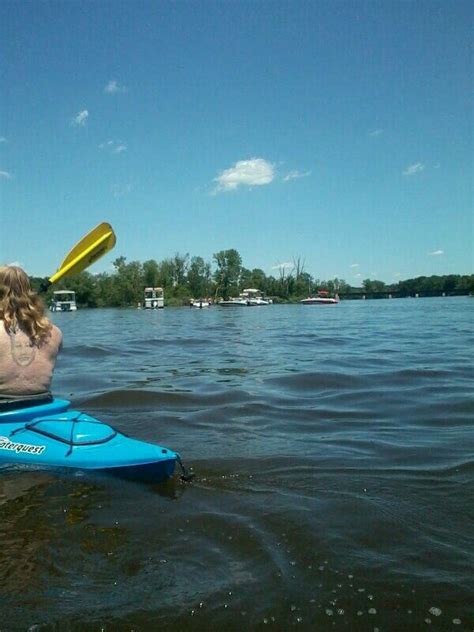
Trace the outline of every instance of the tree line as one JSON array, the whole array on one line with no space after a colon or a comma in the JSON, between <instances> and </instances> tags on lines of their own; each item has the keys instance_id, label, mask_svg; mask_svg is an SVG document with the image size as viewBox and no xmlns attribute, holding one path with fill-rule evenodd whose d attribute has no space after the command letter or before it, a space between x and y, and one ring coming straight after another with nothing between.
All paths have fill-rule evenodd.
<instances>
[{"instance_id":1,"label":"tree line","mask_svg":"<svg viewBox=\"0 0 474 632\"><path fill-rule=\"evenodd\" d=\"M159 262L153 259L144 262L134 261L129 262L122 256L113 261L113 271L94 274L83 272L73 277L62 280L49 289L44 297L47 303L51 300L53 290L67 289L75 291L78 305L84 307L119 307L136 306L143 301L144 287L163 287L166 305L185 305L192 298L210 297L214 299L236 296L245 288L257 288L276 302L295 302L320 290L325 290L333 294L338 293L342 299L366 295L374 297L390 293L397 296L470 294L474 292L474 275L454 275L421 277L401 281L395 284L386 284L382 281L365 279L360 287L353 287L343 279L321 280L306 272L303 258L296 258L290 268L282 266L277 276L269 275L257 268L251 270L244 267L239 252L234 249L220 251L214 254L212 264L199 256L176 254ZM38 291L45 279L32 276L33 287Z\"/></svg>"}]
</instances>

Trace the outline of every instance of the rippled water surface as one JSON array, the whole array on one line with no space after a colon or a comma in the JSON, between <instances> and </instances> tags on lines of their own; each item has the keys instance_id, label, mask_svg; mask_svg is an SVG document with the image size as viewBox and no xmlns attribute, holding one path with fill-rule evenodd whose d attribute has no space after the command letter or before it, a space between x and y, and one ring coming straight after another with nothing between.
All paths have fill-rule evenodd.
<instances>
[{"instance_id":1,"label":"rippled water surface","mask_svg":"<svg viewBox=\"0 0 474 632\"><path fill-rule=\"evenodd\" d=\"M474 563L473 300L468 297L345 302L335 306L276 306L226 309L98 310L53 315L66 338L55 376L55 393L85 411L139 438L156 441L178 451L197 476L189 485L177 480L153 486L76 473L67 474L6 469L0 472L0 631L21 630L291 630L474 630L473 568Z\"/></svg>"}]
</instances>

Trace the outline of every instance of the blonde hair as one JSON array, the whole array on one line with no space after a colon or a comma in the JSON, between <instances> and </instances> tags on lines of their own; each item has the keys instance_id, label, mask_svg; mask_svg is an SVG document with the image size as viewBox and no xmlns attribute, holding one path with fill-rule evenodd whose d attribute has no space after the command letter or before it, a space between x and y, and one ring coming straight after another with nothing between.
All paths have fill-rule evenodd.
<instances>
[{"instance_id":1,"label":"blonde hair","mask_svg":"<svg viewBox=\"0 0 474 632\"><path fill-rule=\"evenodd\" d=\"M32 289L28 275L20 268L16 266L0 266L0 321L3 321L4 327L7 333L14 332L17 327L27 335L32 343L38 346L45 342L51 333L52 323L46 318L44 304L37 294Z\"/></svg>"}]
</instances>

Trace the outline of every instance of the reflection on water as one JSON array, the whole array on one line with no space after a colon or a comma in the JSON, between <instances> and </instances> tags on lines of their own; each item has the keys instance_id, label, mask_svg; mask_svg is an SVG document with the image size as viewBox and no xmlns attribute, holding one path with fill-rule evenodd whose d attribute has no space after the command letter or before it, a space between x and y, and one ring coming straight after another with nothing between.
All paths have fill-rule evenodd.
<instances>
[{"instance_id":1,"label":"reflection on water","mask_svg":"<svg viewBox=\"0 0 474 632\"><path fill-rule=\"evenodd\" d=\"M152 486L77 473L3 470L0 479L0 590L3 608L0 630L179 630L306 629L329 630L473 630L472 550L473 461L472 410L472 301L462 298L342 303L335 309L281 306L236 311L172 309L157 312L105 310L53 315L65 334L65 347L55 378L56 395L73 399L74 405L135 436L175 448L197 474L192 485L175 480Z\"/></svg>"}]
</instances>

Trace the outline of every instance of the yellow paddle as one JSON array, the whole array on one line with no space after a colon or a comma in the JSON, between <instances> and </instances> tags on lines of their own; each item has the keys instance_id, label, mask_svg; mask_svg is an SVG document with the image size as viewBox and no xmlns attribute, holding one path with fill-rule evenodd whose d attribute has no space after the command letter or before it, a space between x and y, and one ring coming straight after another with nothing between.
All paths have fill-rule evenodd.
<instances>
[{"instance_id":1,"label":"yellow paddle","mask_svg":"<svg viewBox=\"0 0 474 632\"><path fill-rule=\"evenodd\" d=\"M103 222L93 229L76 244L68 254L57 271L49 279L49 285L66 276L77 274L88 267L113 248L116 242L116 238L113 229L109 223Z\"/></svg>"}]
</instances>

